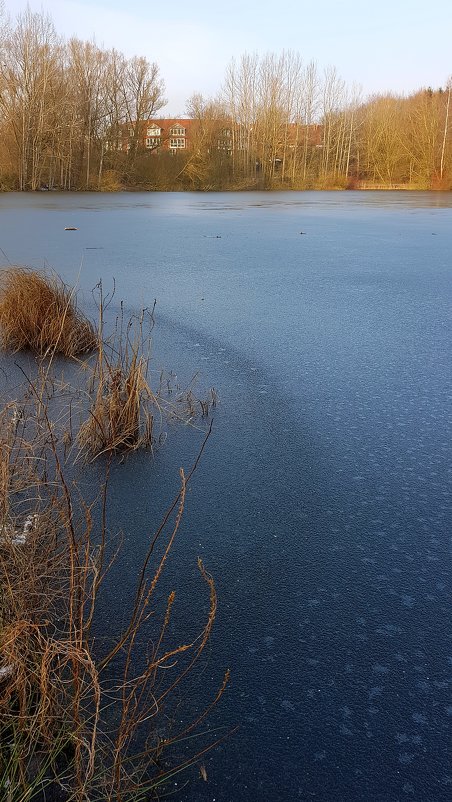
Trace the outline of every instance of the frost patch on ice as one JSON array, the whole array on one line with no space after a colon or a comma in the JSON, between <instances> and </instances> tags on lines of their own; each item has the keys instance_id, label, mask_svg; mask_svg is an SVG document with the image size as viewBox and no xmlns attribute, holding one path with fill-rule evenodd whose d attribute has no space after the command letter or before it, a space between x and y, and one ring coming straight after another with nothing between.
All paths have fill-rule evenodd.
<instances>
[{"instance_id":1,"label":"frost patch on ice","mask_svg":"<svg viewBox=\"0 0 452 802\"><path fill-rule=\"evenodd\" d=\"M11 664L8 665L0 667L0 681L1 681L8 678L12 675L14 670L14 666Z\"/></svg>"},{"instance_id":2,"label":"frost patch on ice","mask_svg":"<svg viewBox=\"0 0 452 802\"><path fill-rule=\"evenodd\" d=\"M25 545L30 532L35 528L38 522L38 514L29 514L24 522L22 530L18 530L11 526L6 524L0 528L0 545L12 544L13 545Z\"/></svg>"}]
</instances>

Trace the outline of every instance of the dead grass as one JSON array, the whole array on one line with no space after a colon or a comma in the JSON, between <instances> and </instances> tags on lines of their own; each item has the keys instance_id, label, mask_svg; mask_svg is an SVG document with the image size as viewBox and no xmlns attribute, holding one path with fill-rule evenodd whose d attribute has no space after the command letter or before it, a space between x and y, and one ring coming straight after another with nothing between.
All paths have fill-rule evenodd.
<instances>
[{"instance_id":1,"label":"dead grass","mask_svg":"<svg viewBox=\"0 0 452 802\"><path fill-rule=\"evenodd\" d=\"M170 377L164 381L161 373L153 390L150 381L150 333L154 324L154 307L126 320L122 303L114 334L109 338L104 337L104 313L113 298L114 291L104 298L101 282L94 290L100 316L97 329L78 311L75 291L66 286L60 277L21 267L9 267L0 271L0 346L15 352L24 349L30 349L42 357L49 357L45 371L46 381L52 381L52 358L56 353L68 357L96 350L95 358L84 364L90 375L84 403L80 406L86 414L77 436L79 455L90 462L100 455L129 452L144 447L152 447L166 436L165 426L168 422L177 420L194 425L197 418L208 418L210 410L216 405L217 397L213 389L205 400L196 399L191 385L185 389L174 386ZM74 439L71 423L64 435L67 447L72 445Z\"/></svg>"},{"instance_id":2,"label":"dead grass","mask_svg":"<svg viewBox=\"0 0 452 802\"><path fill-rule=\"evenodd\" d=\"M98 344L97 334L93 326L77 308L75 292L64 284L57 275L50 276L38 271L14 266L2 269L0 276L0 342L2 347L15 352L25 349L29 349L41 355L52 355L58 353L67 357L71 357L94 350Z\"/></svg>"},{"instance_id":3,"label":"dead grass","mask_svg":"<svg viewBox=\"0 0 452 802\"><path fill-rule=\"evenodd\" d=\"M51 418L46 398L48 373L44 373L45 386L29 385L26 400L7 404L0 413L0 785L0 798L13 802L49 798L80 802L130 802L154 798L159 788L175 774L197 761L212 745L211 739L187 756L184 744L178 757L177 744L192 737L225 691L229 673L219 682L218 692L193 719L171 724L172 701L176 696L178 705L209 640L217 609L215 583L199 560L200 576L208 591L206 618L194 630L175 639L173 617L177 602L174 589L162 597L159 586L183 517L187 485L199 463L210 429L190 473L180 472L180 490L152 535L137 576L135 594L128 615L108 641L92 635L93 621L99 628L104 584L112 559L121 560L120 550L111 558L110 534L107 526L109 459L104 474L93 468L96 485L88 502L71 479L72 467L64 462L64 437ZM143 367L133 361L128 385L114 390L136 398L146 388ZM129 428L135 438L138 424L135 413L130 412Z\"/></svg>"},{"instance_id":4,"label":"dead grass","mask_svg":"<svg viewBox=\"0 0 452 802\"><path fill-rule=\"evenodd\" d=\"M93 372L94 394L90 405L89 416L79 430L78 443L82 453L86 458L91 459L109 452L133 451L141 447L153 446L154 414L159 408L158 401L147 381L147 360L134 349L129 357L108 357L102 345Z\"/></svg>"},{"instance_id":5,"label":"dead grass","mask_svg":"<svg viewBox=\"0 0 452 802\"><path fill-rule=\"evenodd\" d=\"M180 387L173 376L160 373L155 379L155 390L151 385L150 375L151 349L150 335L154 324L155 301L152 310L143 309L139 314L124 321L123 307L114 333L110 339L104 337L104 309L106 305L99 284L99 346L94 359L88 367L90 374L88 385L89 408L87 417L81 425L77 437L79 455L90 462L101 455L130 452L142 448L152 448L165 438L167 423L177 421L195 426L198 419L206 419L219 400L213 387L205 400L199 400L193 393L192 386L195 376L188 387Z\"/></svg>"},{"instance_id":6,"label":"dead grass","mask_svg":"<svg viewBox=\"0 0 452 802\"><path fill-rule=\"evenodd\" d=\"M115 330L110 338L104 337L104 313L113 296L104 297L102 285L98 284L99 333L99 348L90 367L91 371L89 383L89 416L80 427L77 440L80 451L84 458L91 460L103 454L132 451L142 447L152 446L154 442L154 417L159 408L157 396L152 392L148 379L151 343L150 334L153 328L155 303L151 312L143 309L139 316L133 316L125 323L122 303L120 316L117 320ZM146 335L144 329L145 321L147 326Z\"/></svg>"}]
</instances>

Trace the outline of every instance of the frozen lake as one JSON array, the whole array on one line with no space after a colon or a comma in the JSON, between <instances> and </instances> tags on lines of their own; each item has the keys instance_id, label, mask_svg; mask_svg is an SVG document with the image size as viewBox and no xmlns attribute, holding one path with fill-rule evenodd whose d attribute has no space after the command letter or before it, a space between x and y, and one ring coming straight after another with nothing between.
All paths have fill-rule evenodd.
<instances>
[{"instance_id":1,"label":"frozen lake","mask_svg":"<svg viewBox=\"0 0 452 802\"><path fill-rule=\"evenodd\" d=\"M54 268L67 282L78 283L89 310L92 288L101 278L106 289L116 282L116 296L109 314L114 314L121 298L131 311L157 300L153 347L155 369L172 368L183 382L199 371L201 387L216 387L221 401L215 414L214 431L192 485L172 571L195 575L198 553L215 578L220 601L217 621L199 689L217 688L226 667L231 667L232 681L210 725L240 726L240 730L206 758L208 784L195 779L186 788L181 774L173 798L179 802L309 802L447 802L452 792L451 468L452 200L451 193L305 193L0 194L0 261ZM153 463L147 455L137 455L115 470L112 516L139 551L139 538L154 525L178 484L177 467L191 465L203 433L175 429ZM133 578L133 544L128 574L124 568L119 598Z\"/></svg>"}]
</instances>

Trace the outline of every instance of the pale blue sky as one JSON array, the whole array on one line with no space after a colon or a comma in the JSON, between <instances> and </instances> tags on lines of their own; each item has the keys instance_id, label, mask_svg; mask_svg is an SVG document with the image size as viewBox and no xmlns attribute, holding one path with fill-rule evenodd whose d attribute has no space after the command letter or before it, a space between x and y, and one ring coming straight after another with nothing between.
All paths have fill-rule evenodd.
<instances>
[{"instance_id":1,"label":"pale blue sky","mask_svg":"<svg viewBox=\"0 0 452 802\"><path fill-rule=\"evenodd\" d=\"M157 62L166 85L167 106L164 113L178 115L184 112L186 100L195 90L209 96L218 92L227 65L233 56L239 57L244 51L261 53L291 49L300 53L305 61L315 60L320 68L333 65L347 84L361 84L364 95L389 90L408 93L420 86L443 86L452 70L452 0L361 0L283 0L277 3L263 0L27 0L32 10L48 10L59 33L94 39L101 45L119 48L128 55L143 55ZM5 0L6 9L13 16L28 5L26 0Z\"/></svg>"}]
</instances>

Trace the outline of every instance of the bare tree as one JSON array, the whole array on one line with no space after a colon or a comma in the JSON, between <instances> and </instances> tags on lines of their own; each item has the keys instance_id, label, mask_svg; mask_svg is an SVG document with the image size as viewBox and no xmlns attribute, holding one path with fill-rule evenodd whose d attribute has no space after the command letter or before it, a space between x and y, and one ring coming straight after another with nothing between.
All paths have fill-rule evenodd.
<instances>
[{"instance_id":1,"label":"bare tree","mask_svg":"<svg viewBox=\"0 0 452 802\"><path fill-rule=\"evenodd\" d=\"M157 64L148 62L145 57L135 57L123 62L122 81L122 89L126 121L129 127L129 154L132 165L137 152L143 140L143 124L167 103L164 97L164 82L159 76L159 69Z\"/></svg>"},{"instance_id":2,"label":"bare tree","mask_svg":"<svg viewBox=\"0 0 452 802\"><path fill-rule=\"evenodd\" d=\"M259 60L257 55L244 54L237 65L233 59L227 69L222 95L227 113L231 120L233 134L232 139L233 174L240 180L247 182L256 178L257 156L255 145L257 110L258 65Z\"/></svg>"},{"instance_id":3,"label":"bare tree","mask_svg":"<svg viewBox=\"0 0 452 802\"><path fill-rule=\"evenodd\" d=\"M58 98L61 81L61 46L50 19L47 15L34 13L28 9L18 16L16 26L9 29L3 43L0 65L0 77L2 89L0 96L0 108L13 133L17 154L19 189L37 189L41 180L46 159L52 156L51 147L54 120L57 113Z\"/></svg>"},{"instance_id":4,"label":"bare tree","mask_svg":"<svg viewBox=\"0 0 452 802\"><path fill-rule=\"evenodd\" d=\"M72 90L72 116L73 123L71 135L76 162L74 166L75 174L75 181L78 186L90 187L91 181L93 150L97 145L100 138L102 121L105 117L106 91L105 69L106 55L94 42L84 42L73 37L68 44L68 80Z\"/></svg>"},{"instance_id":5,"label":"bare tree","mask_svg":"<svg viewBox=\"0 0 452 802\"><path fill-rule=\"evenodd\" d=\"M452 86L452 76L449 76L447 83L447 97L445 114L443 134L442 145L441 150L440 171L440 175L441 181L443 180L446 148L447 139L448 135L449 124L449 120L450 102Z\"/></svg>"}]
</instances>

